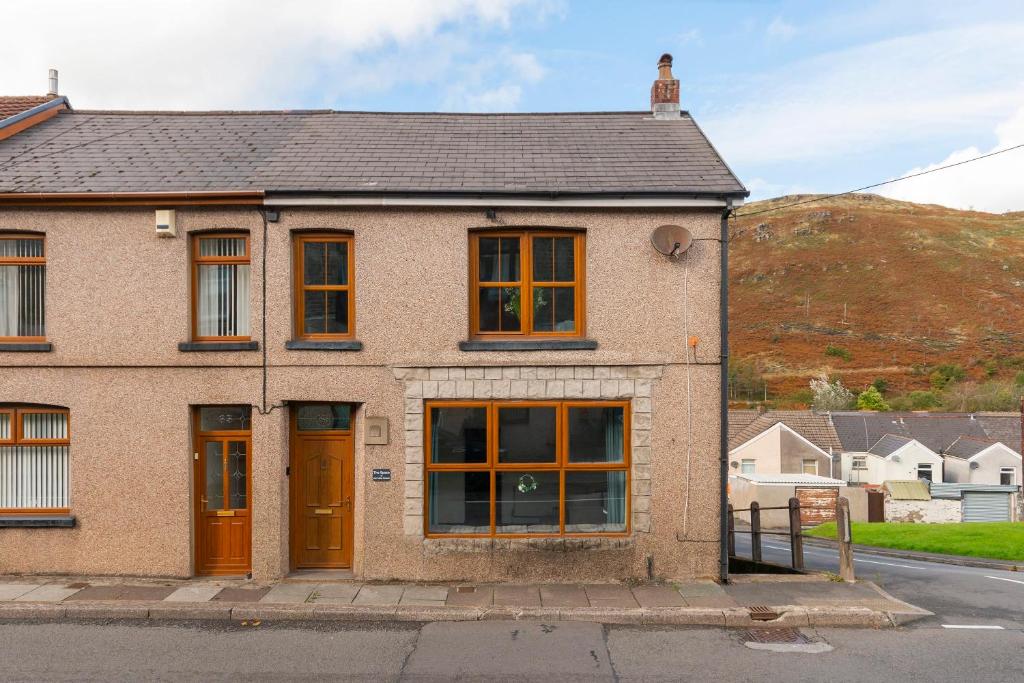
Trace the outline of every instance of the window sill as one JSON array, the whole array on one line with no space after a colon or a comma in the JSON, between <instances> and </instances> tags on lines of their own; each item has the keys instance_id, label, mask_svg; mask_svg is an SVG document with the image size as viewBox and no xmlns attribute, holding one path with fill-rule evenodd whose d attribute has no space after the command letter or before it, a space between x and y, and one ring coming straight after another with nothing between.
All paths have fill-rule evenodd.
<instances>
[{"instance_id":1,"label":"window sill","mask_svg":"<svg viewBox=\"0 0 1024 683\"><path fill-rule=\"evenodd\" d=\"M560 351L583 350L594 350L598 348L598 341L590 339L545 339L527 340L473 340L461 341L458 346L461 351L542 351L555 350Z\"/></svg>"},{"instance_id":2,"label":"window sill","mask_svg":"<svg viewBox=\"0 0 1024 683\"><path fill-rule=\"evenodd\" d=\"M52 344L48 342L0 342L0 352L52 352Z\"/></svg>"},{"instance_id":3,"label":"window sill","mask_svg":"<svg viewBox=\"0 0 1024 683\"><path fill-rule=\"evenodd\" d=\"M179 352L212 352L251 351L255 351L259 349L259 344L255 341L249 341L247 342L185 342L179 343L178 348Z\"/></svg>"},{"instance_id":4,"label":"window sill","mask_svg":"<svg viewBox=\"0 0 1024 683\"><path fill-rule=\"evenodd\" d=\"M57 515L0 515L0 528L73 528L76 524L76 518L68 514L59 514Z\"/></svg>"},{"instance_id":5,"label":"window sill","mask_svg":"<svg viewBox=\"0 0 1024 683\"><path fill-rule=\"evenodd\" d=\"M361 341L355 340L322 341L310 340L290 340L285 343L286 350L337 351L360 351L364 348Z\"/></svg>"}]
</instances>

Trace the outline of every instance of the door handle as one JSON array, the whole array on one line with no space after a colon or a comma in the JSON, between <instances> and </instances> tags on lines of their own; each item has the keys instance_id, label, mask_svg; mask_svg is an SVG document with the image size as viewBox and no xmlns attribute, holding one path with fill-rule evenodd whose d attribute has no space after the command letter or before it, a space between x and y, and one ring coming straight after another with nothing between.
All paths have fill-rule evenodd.
<instances>
[{"instance_id":1,"label":"door handle","mask_svg":"<svg viewBox=\"0 0 1024 683\"><path fill-rule=\"evenodd\" d=\"M347 497L346 497L344 501L342 503L342 507L351 508L351 498Z\"/></svg>"}]
</instances>

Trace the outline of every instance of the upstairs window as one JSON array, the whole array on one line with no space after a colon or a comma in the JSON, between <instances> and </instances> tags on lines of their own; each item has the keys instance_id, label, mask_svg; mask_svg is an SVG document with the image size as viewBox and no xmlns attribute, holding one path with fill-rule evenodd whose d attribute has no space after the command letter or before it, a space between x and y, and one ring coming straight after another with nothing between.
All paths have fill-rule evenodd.
<instances>
[{"instance_id":1,"label":"upstairs window","mask_svg":"<svg viewBox=\"0 0 1024 683\"><path fill-rule=\"evenodd\" d=\"M69 506L69 447L70 439L69 412L63 408L12 406L0 408L0 513L43 513L66 512Z\"/></svg>"},{"instance_id":2,"label":"upstairs window","mask_svg":"<svg viewBox=\"0 0 1024 683\"><path fill-rule=\"evenodd\" d=\"M1016 485L1016 468L1012 467L1004 467L1000 469L1000 485Z\"/></svg>"},{"instance_id":3,"label":"upstairs window","mask_svg":"<svg viewBox=\"0 0 1024 683\"><path fill-rule=\"evenodd\" d=\"M0 235L0 341L45 341L45 241L42 235L9 235Z\"/></svg>"},{"instance_id":4,"label":"upstairs window","mask_svg":"<svg viewBox=\"0 0 1024 683\"><path fill-rule=\"evenodd\" d=\"M741 462L740 470L742 474L754 474L756 469L756 461L753 459L743 459Z\"/></svg>"},{"instance_id":5,"label":"upstairs window","mask_svg":"<svg viewBox=\"0 0 1024 683\"><path fill-rule=\"evenodd\" d=\"M852 461L852 470L867 470L867 456L853 456Z\"/></svg>"},{"instance_id":6,"label":"upstairs window","mask_svg":"<svg viewBox=\"0 0 1024 683\"><path fill-rule=\"evenodd\" d=\"M584 332L584 235L579 232L529 231L509 232L472 232L470 240L471 276L471 296L470 309L471 333L475 336L539 336L543 337L582 336Z\"/></svg>"},{"instance_id":7,"label":"upstairs window","mask_svg":"<svg viewBox=\"0 0 1024 683\"><path fill-rule=\"evenodd\" d=\"M193 339L197 341L248 341L250 337L249 307L250 267L249 237L245 234L215 234L198 236L193 239L193 324Z\"/></svg>"},{"instance_id":8,"label":"upstairs window","mask_svg":"<svg viewBox=\"0 0 1024 683\"><path fill-rule=\"evenodd\" d=\"M920 463L917 467L917 476L919 480L926 480L930 482L933 481L932 465L928 463Z\"/></svg>"},{"instance_id":9,"label":"upstairs window","mask_svg":"<svg viewBox=\"0 0 1024 683\"><path fill-rule=\"evenodd\" d=\"M295 335L297 339L318 340L344 339L354 337L354 270L353 241L351 235L299 235L295 241Z\"/></svg>"},{"instance_id":10,"label":"upstairs window","mask_svg":"<svg viewBox=\"0 0 1024 683\"><path fill-rule=\"evenodd\" d=\"M818 462L814 459L804 459L802 462L802 474L818 475Z\"/></svg>"}]
</instances>

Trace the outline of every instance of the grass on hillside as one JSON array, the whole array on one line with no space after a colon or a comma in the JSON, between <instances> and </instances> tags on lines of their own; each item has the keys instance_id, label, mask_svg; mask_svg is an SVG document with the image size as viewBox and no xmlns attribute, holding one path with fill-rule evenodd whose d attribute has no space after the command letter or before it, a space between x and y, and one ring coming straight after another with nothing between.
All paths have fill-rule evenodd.
<instances>
[{"instance_id":1,"label":"grass on hillside","mask_svg":"<svg viewBox=\"0 0 1024 683\"><path fill-rule=\"evenodd\" d=\"M1024 560L1024 523L1007 522L926 524L920 523L856 523L852 523L852 539L854 543L881 547L1016 561ZM806 535L835 539L837 527L833 521L806 531Z\"/></svg>"}]
</instances>

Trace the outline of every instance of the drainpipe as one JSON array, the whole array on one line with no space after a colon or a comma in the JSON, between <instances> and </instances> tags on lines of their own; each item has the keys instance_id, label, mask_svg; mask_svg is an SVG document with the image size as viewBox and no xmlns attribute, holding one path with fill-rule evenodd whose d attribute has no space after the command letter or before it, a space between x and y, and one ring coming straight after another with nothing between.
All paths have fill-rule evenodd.
<instances>
[{"instance_id":1,"label":"drainpipe","mask_svg":"<svg viewBox=\"0 0 1024 683\"><path fill-rule=\"evenodd\" d=\"M728 516L727 512L728 498L728 362L729 355L728 340L728 219L733 210L731 198L726 204L721 216L720 261L720 579L724 583L729 581L729 560L727 543L728 529Z\"/></svg>"}]
</instances>

